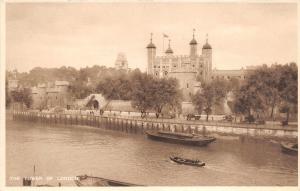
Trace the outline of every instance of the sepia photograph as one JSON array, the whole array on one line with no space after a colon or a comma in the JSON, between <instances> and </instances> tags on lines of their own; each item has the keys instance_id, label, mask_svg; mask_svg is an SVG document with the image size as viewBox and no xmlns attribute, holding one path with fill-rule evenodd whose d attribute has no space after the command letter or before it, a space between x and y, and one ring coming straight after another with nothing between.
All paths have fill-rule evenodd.
<instances>
[{"instance_id":1,"label":"sepia photograph","mask_svg":"<svg viewBox=\"0 0 300 191\"><path fill-rule=\"evenodd\" d=\"M58 2L4 1L4 23L1 31L5 58L1 65L3 85L3 135L5 156L4 183L6 188L51 187L143 187L165 186L179 189L186 186L194 188L201 187L231 186L298 187L298 37L298 1L282 2L238 2L212 1L208 2L158 1L133 1L129 2L113 1L64 1Z\"/></svg>"}]
</instances>

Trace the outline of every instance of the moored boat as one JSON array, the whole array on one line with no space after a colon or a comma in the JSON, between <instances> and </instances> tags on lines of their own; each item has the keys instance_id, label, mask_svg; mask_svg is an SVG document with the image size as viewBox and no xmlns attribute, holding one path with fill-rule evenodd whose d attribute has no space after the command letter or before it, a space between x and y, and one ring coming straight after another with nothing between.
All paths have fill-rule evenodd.
<instances>
[{"instance_id":1,"label":"moored boat","mask_svg":"<svg viewBox=\"0 0 300 191\"><path fill-rule=\"evenodd\" d=\"M207 136L197 135L195 134L179 133L164 131L160 131L156 132L152 131L146 131L148 138L155 140L172 143L182 144L198 146L205 146L210 143L216 140L216 138Z\"/></svg>"},{"instance_id":2,"label":"moored boat","mask_svg":"<svg viewBox=\"0 0 300 191\"><path fill-rule=\"evenodd\" d=\"M289 154L297 155L298 153L298 143L294 143L282 142L281 145L282 152Z\"/></svg>"},{"instance_id":3,"label":"moored boat","mask_svg":"<svg viewBox=\"0 0 300 191\"><path fill-rule=\"evenodd\" d=\"M80 175L75 177L77 178L74 180L76 185L80 187L87 186L96 186L94 187L100 186L98 187L105 186L140 186L142 185L138 185L130 183L129 183L113 180L103 178L99 177L90 176L86 175Z\"/></svg>"},{"instance_id":4,"label":"moored boat","mask_svg":"<svg viewBox=\"0 0 300 191\"><path fill-rule=\"evenodd\" d=\"M180 157L176 157L177 156L173 157L170 157L171 160L179 164L181 164L193 166L201 167L205 166L205 163L201 161L197 160L185 159Z\"/></svg>"}]
</instances>

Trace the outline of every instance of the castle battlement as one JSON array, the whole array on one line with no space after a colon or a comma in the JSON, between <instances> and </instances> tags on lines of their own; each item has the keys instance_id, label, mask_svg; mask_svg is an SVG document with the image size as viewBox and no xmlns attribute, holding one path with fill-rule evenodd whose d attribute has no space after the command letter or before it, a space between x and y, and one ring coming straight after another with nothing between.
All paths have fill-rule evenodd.
<instances>
[{"instance_id":1,"label":"castle battlement","mask_svg":"<svg viewBox=\"0 0 300 191\"><path fill-rule=\"evenodd\" d=\"M180 87L182 90L184 97L184 101L191 101L190 96L198 90L200 86L198 81L204 82L208 82L215 79L221 79L228 80L234 78L241 80L246 79L247 71L255 69L253 67L244 69L236 70L212 70L212 46L208 43L208 39L206 37L206 43L202 47L201 54L197 52L198 44L193 33L193 37L189 44L190 46L190 55L176 55L174 54L169 41L169 45L164 55L156 56L156 47L152 41L152 33L150 41L147 47L148 58L147 67L147 73L156 77L161 78L168 77L172 77L178 79Z\"/></svg>"},{"instance_id":2,"label":"castle battlement","mask_svg":"<svg viewBox=\"0 0 300 191\"><path fill-rule=\"evenodd\" d=\"M166 77L173 77L178 79L180 84L180 88L183 89L183 93L186 100L189 100L188 95L191 95L194 91L194 84L196 84L198 79L205 81L211 80L212 70L212 48L208 43L208 39L206 39L206 43L203 45L201 54L197 53L197 48L198 44L193 33L193 37L189 44L190 46L190 55L174 55L174 54L169 41L169 45L164 55L156 56L156 47L152 41L152 33L150 41L147 47L148 55L148 66L147 73L154 76L159 78Z\"/></svg>"}]
</instances>

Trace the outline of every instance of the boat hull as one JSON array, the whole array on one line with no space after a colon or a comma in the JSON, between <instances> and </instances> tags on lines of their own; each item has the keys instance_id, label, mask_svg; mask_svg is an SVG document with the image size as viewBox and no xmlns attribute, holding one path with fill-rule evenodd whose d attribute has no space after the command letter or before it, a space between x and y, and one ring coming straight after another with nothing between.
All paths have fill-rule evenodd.
<instances>
[{"instance_id":1,"label":"boat hull","mask_svg":"<svg viewBox=\"0 0 300 191\"><path fill-rule=\"evenodd\" d=\"M294 155L298 155L298 149L292 148L293 144L285 143L281 143L281 147L282 151L283 152L287 154Z\"/></svg>"},{"instance_id":2,"label":"boat hull","mask_svg":"<svg viewBox=\"0 0 300 191\"><path fill-rule=\"evenodd\" d=\"M182 164L192 166L201 167L205 166L205 163L203 162L196 163L184 162L177 160L173 157L170 157L171 160L179 164Z\"/></svg>"},{"instance_id":3,"label":"boat hull","mask_svg":"<svg viewBox=\"0 0 300 191\"><path fill-rule=\"evenodd\" d=\"M82 187L95 186L93 187L111 186L142 186L140 185L139 185L123 182L113 180L97 177L89 176L85 175L81 175L76 177L78 178L75 180L74 181L77 186Z\"/></svg>"},{"instance_id":4,"label":"boat hull","mask_svg":"<svg viewBox=\"0 0 300 191\"><path fill-rule=\"evenodd\" d=\"M189 138L178 138L165 135L160 134L153 132L146 132L148 138L152 139L153 140L165 142L179 144L189 145L196 146L205 146L212 142L216 140L216 138L212 137L205 137L201 139L200 138L196 139Z\"/></svg>"}]
</instances>

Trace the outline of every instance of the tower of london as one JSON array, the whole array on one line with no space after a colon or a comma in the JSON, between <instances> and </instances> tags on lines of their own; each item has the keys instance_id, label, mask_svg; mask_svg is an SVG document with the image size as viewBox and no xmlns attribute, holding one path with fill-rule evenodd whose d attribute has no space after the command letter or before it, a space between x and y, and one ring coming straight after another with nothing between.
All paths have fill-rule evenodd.
<instances>
[{"instance_id":1,"label":"tower of london","mask_svg":"<svg viewBox=\"0 0 300 191\"><path fill-rule=\"evenodd\" d=\"M162 78L163 77L173 77L178 79L180 87L183 91L184 100L190 101L190 97L199 87L200 81L206 82L212 79L212 46L208 43L208 39L206 37L206 43L202 47L201 54L198 53L198 43L195 38L194 31L193 36L189 44L190 48L190 55L178 55L174 54L169 41L169 45L165 52L165 54L160 56L156 55L156 47L152 41L152 33L151 35L150 42L147 47L147 52L148 62L147 73L156 77Z\"/></svg>"}]
</instances>

